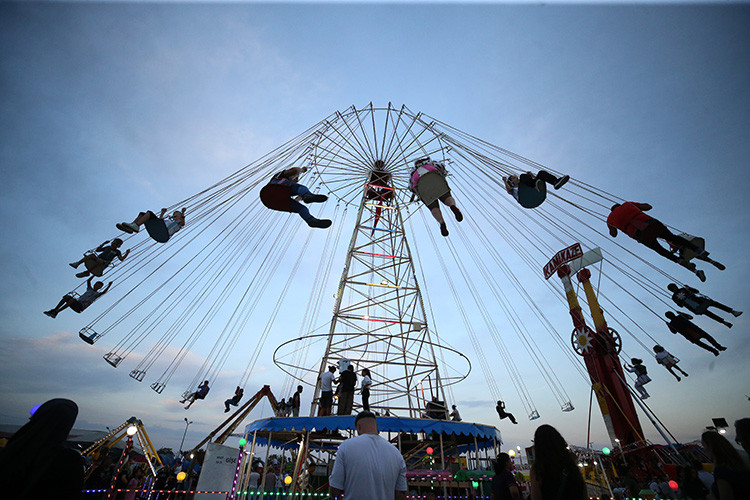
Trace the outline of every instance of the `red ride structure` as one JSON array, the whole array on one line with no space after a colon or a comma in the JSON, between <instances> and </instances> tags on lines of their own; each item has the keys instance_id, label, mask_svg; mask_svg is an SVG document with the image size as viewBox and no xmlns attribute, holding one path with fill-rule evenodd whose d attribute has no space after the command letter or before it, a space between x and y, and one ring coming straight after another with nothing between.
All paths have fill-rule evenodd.
<instances>
[{"instance_id":1,"label":"red ride structure","mask_svg":"<svg viewBox=\"0 0 750 500\"><path fill-rule=\"evenodd\" d=\"M575 351L584 358L585 364L612 444L618 443L622 446L643 442L644 436L631 394L625 383L625 377L619 358L622 345L620 335L607 324L590 280L591 272L585 267L601 260L601 251L597 249L584 253L580 250L580 244L575 244L557 254L545 267L545 275L551 276L555 270L562 281L574 326L571 340ZM595 329L591 329L586 323L572 281L573 273L584 289Z\"/></svg>"}]
</instances>

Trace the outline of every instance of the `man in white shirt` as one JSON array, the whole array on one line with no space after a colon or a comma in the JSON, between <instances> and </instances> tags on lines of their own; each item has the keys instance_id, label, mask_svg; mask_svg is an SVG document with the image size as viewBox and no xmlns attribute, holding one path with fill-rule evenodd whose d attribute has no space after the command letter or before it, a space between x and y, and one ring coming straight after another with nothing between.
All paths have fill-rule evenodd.
<instances>
[{"instance_id":1,"label":"man in white shirt","mask_svg":"<svg viewBox=\"0 0 750 500\"><path fill-rule=\"evenodd\" d=\"M456 405L452 405L452 411L450 414L451 420L454 421L461 422L462 420L459 412L457 409Z\"/></svg>"},{"instance_id":2,"label":"man in white shirt","mask_svg":"<svg viewBox=\"0 0 750 500\"><path fill-rule=\"evenodd\" d=\"M324 373L320 377L321 395L320 395L318 416L330 416L333 402L333 389L335 366L329 366L329 371Z\"/></svg>"},{"instance_id":3,"label":"man in white shirt","mask_svg":"<svg viewBox=\"0 0 750 500\"><path fill-rule=\"evenodd\" d=\"M338 448L332 473L329 479L331 497L340 499L345 494L347 499L366 500L405 499L407 490L405 462L397 448L379 436L375 414L364 410L355 418L355 426L359 435L343 442Z\"/></svg>"}]
</instances>

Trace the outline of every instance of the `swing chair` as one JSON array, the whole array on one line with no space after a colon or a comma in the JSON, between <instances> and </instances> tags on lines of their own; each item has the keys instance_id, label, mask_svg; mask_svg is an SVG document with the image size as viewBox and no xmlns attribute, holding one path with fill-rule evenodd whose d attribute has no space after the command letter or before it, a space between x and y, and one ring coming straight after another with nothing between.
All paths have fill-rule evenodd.
<instances>
[{"instance_id":1,"label":"swing chair","mask_svg":"<svg viewBox=\"0 0 750 500\"><path fill-rule=\"evenodd\" d=\"M118 262L114 259L104 266L102 266L96 262L99 260L89 260L84 262L84 266L88 272L92 275L96 277L102 277L104 273L107 269L114 268ZM98 259L98 255L95 248L84 252L84 256L88 256L90 255Z\"/></svg>"},{"instance_id":2,"label":"swing chair","mask_svg":"<svg viewBox=\"0 0 750 500\"><path fill-rule=\"evenodd\" d=\"M262 188L260 192L260 199L264 206L272 210L287 212L292 212L291 207L291 186L287 184L283 184L269 183Z\"/></svg>"},{"instance_id":3,"label":"swing chair","mask_svg":"<svg viewBox=\"0 0 750 500\"><path fill-rule=\"evenodd\" d=\"M436 162L432 162L428 157L415 161L416 170L412 172L412 177L415 173L419 175L415 188L416 193L425 205L429 205L435 202L442 196L450 192L450 188L446 179L444 166ZM431 165L438 170L428 170L425 165Z\"/></svg>"},{"instance_id":4,"label":"swing chair","mask_svg":"<svg viewBox=\"0 0 750 500\"><path fill-rule=\"evenodd\" d=\"M545 201L547 192L545 182L538 183L539 187L532 187L522 183L518 187L518 201L521 206L528 209L532 209L537 207Z\"/></svg>"},{"instance_id":5,"label":"swing chair","mask_svg":"<svg viewBox=\"0 0 750 500\"><path fill-rule=\"evenodd\" d=\"M670 246L675 254L676 254L682 259L686 261L690 261L698 255L693 249L686 247L677 248L670 244ZM705 251L705 242L704 238L692 235L685 233L681 233L677 235L689 241L694 245L700 249L701 251Z\"/></svg>"},{"instance_id":6,"label":"swing chair","mask_svg":"<svg viewBox=\"0 0 750 500\"><path fill-rule=\"evenodd\" d=\"M156 241L160 243L166 243L169 239L170 236L167 228L166 223L163 219L159 218L151 218L144 223L144 227L145 227L150 237Z\"/></svg>"}]
</instances>

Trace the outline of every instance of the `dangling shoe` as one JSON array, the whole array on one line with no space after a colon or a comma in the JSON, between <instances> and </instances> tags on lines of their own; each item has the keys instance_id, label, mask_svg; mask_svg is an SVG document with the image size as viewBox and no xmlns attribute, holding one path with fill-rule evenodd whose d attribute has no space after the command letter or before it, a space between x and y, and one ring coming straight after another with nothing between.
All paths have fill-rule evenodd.
<instances>
[{"instance_id":1,"label":"dangling shoe","mask_svg":"<svg viewBox=\"0 0 750 500\"><path fill-rule=\"evenodd\" d=\"M696 271L696 264L687 260L683 259L680 259L678 263L682 266L691 271L694 272Z\"/></svg>"},{"instance_id":2,"label":"dangling shoe","mask_svg":"<svg viewBox=\"0 0 750 500\"><path fill-rule=\"evenodd\" d=\"M676 378L678 382L682 380L681 379L679 376L676 376Z\"/></svg>"},{"instance_id":3,"label":"dangling shoe","mask_svg":"<svg viewBox=\"0 0 750 500\"><path fill-rule=\"evenodd\" d=\"M451 210L454 214L457 222L461 222L463 220L463 216L460 210L456 205L450 207Z\"/></svg>"},{"instance_id":4,"label":"dangling shoe","mask_svg":"<svg viewBox=\"0 0 750 500\"><path fill-rule=\"evenodd\" d=\"M302 195L302 200L306 203L310 203L323 202L327 201L328 197L326 195L318 194L314 194L310 193L303 196Z\"/></svg>"},{"instance_id":5,"label":"dangling shoe","mask_svg":"<svg viewBox=\"0 0 750 500\"><path fill-rule=\"evenodd\" d=\"M729 328L732 328L733 324L725 321L722 323Z\"/></svg>"},{"instance_id":6,"label":"dangling shoe","mask_svg":"<svg viewBox=\"0 0 750 500\"><path fill-rule=\"evenodd\" d=\"M734 310L730 312L736 317L739 317L742 313L742 311L736 311Z\"/></svg>"},{"instance_id":7,"label":"dangling shoe","mask_svg":"<svg viewBox=\"0 0 750 500\"><path fill-rule=\"evenodd\" d=\"M57 318L56 317L56 313L52 311L54 310L50 310L48 311L44 311L44 314L53 319Z\"/></svg>"},{"instance_id":8,"label":"dangling shoe","mask_svg":"<svg viewBox=\"0 0 750 500\"><path fill-rule=\"evenodd\" d=\"M79 264L77 263L69 263L69 265L75 269L77 269L77 268Z\"/></svg>"},{"instance_id":9,"label":"dangling shoe","mask_svg":"<svg viewBox=\"0 0 750 500\"><path fill-rule=\"evenodd\" d=\"M445 237L449 236L449 232L446 224L445 223L441 223L443 224L440 224L440 228L441 234Z\"/></svg>"},{"instance_id":10,"label":"dangling shoe","mask_svg":"<svg viewBox=\"0 0 750 500\"><path fill-rule=\"evenodd\" d=\"M569 180L570 179L569 175L565 175L559 179L554 185L554 189L557 190L564 186Z\"/></svg>"},{"instance_id":11,"label":"dangling shoe","mask_svg":"<svg viewBox=\"0 0 750 500\"><path fill-rule=\"evenodd\" d=\"M77 273L75 276L79 278L83 278L87 276L88 276L89 272L88 271L84 271L80 273Z\"/></svg>"},{"instance_id":12,"label":"dangling shoe","mask_svg":"<svg viewBox=\"0 0 750 500\"><path fill-rule=\"evenodd\" d=\"M126 233L130 234L139 232L139 226L134 223L130 223L124 222L122 223L116 224L116 228Z\"/></svg>"},{"instance_id":13,"label":"dangling shoe","mask_svg":"<svg viewBox=\"0 0 750 500\"><path fill-rule=\"evenodd\" d=\"M726 269L725 265L722 264L716 261L711 260L710 262L718 269L723 271L724 270Z\"/></svg>"},{"instance_id":14,"label":"dangling shoe","mask_svg":"<svg viewBox=\"0 0 750 500\"><path fill-rule=\"evenodd\" d=\"M318 228L324 229L329 227L332 225L332 221L327 219L322 219L311 218L310 220L306 221L309 227Z\"/></svg>"},{"instance_id":15,"label":"dangling shoe","mask_svg":"<svg viewBox=\"0 0 750 500\"><path fill-rule=\"evenodd\" d=\"M699 270L695 272L696 275L702 283L706 281L706 277L704 272L703 270Z\"/></svg>"}]
</instances>

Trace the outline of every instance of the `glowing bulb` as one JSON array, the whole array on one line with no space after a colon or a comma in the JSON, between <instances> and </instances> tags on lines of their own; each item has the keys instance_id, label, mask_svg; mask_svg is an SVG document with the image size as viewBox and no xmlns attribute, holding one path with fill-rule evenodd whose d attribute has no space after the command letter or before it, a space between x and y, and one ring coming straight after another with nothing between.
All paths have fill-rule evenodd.
<instances>
[{"instance_id":1,"label":"glowing bulb","mask_svg":"<svg viewBox=\"0 0 750 500\"><path fill-rule=\"evenodd\" d=\"M180 482L184 481L187 475L185 472L181 472L177 474L176 478L178 482Z\"/></svg>"},{"instance_id":2,"label":"glowing bulb","mask_svg":"<svg viewBox=\"0 0 750 500\"><path fill-rule=\"evenodd\" d=\"M479 486L479 482L477 481L472 481L472 487L474 488L478 488Z\"/></svg>"},{"instance_id":3,"label":"glowing bulb","mask_svg":"<svg viewBox=\"0 0 750 500\"><path fill-rule=\"evenodd\" d=\"M678 489L679 486L677 482L673 480L670 480L668 483L669 487L672 489Z\"/></svg>"},{"instance_id":4,"label":"glowing bulb","mask_svg":"<svg viewBox=\"0 0 750 500\"><path fill-rule=\"evenodd\" d=\"M427 447L426 450L425 450L428 455L432 455L434 451L435 450L431 447Z\"/></svg>"},{"instance_id":5,"label":"glowing bulb","mask_svg":"<svg viewBox=\"0 0 750 500\"><path fill-rule=\"evenodd\" d=\"M515 450L511 449L508 451L508 455L511 457L514 457L516 454Z\"/></svg>"},{"instance_id":6,"label":"glowing bulb","mask_svg":"<svg viewBox=\"0 0 750 500\"><path fill-rule=\"evenodd\" d=\"M602 449L602 453L605 455L609 455L611 451L608 447L603 447Z\"/></svg>"},{"instance_id":7,"label":"glowing bulb","mask_svg":"<svg viewBox=\"0 0 750 500\"><path fill-rule=\"evenodd\" d=\"M726 429L725 429L721 428L723 429L719 429L719 433L723 435L724 434L727 432Z\"/></svg>"},{"instance_id":8,"label":"glowing bulb","mask_svg":"<svg viewBox=\"0 0 750 500\"><path fill-rule=\"evenodd\" d=\"M136 434L138 429L137 428L135 425L132 425L128 427L126 432L128 436L132 437L132 436Z\"/></svg>"},{"instance_id":9,"label":"glowing bulb","mask_svg":"<svg viewBox=\"0 0 750 500\"><path fill-rule=\"evenodd\" d=\"M247 439L244 438L244 437L239 440L239 445L240 447L244 447L247 443Z\"/></svg>"},{"instance_id":10,"label":"glowing bulb","mask_svg":"<svg viewBox=\"0 0 750 500\"><path fill-rule=\"evenodd\" d=\"M519 446L516 447L517 451L521 452L519 451L521 451L521 447Z\"/></svg>"},{"instance_id":11,"label":"glowing bulb","mask_svg":"<svg viewBox=\"0 0 750 500\"><path fill-rule=\"evenodd\" d=\"M284 482L286 485L290 485L292 482L292 477L289 475L287 475L284 480Z\"/></svg>"}]
</instances>

